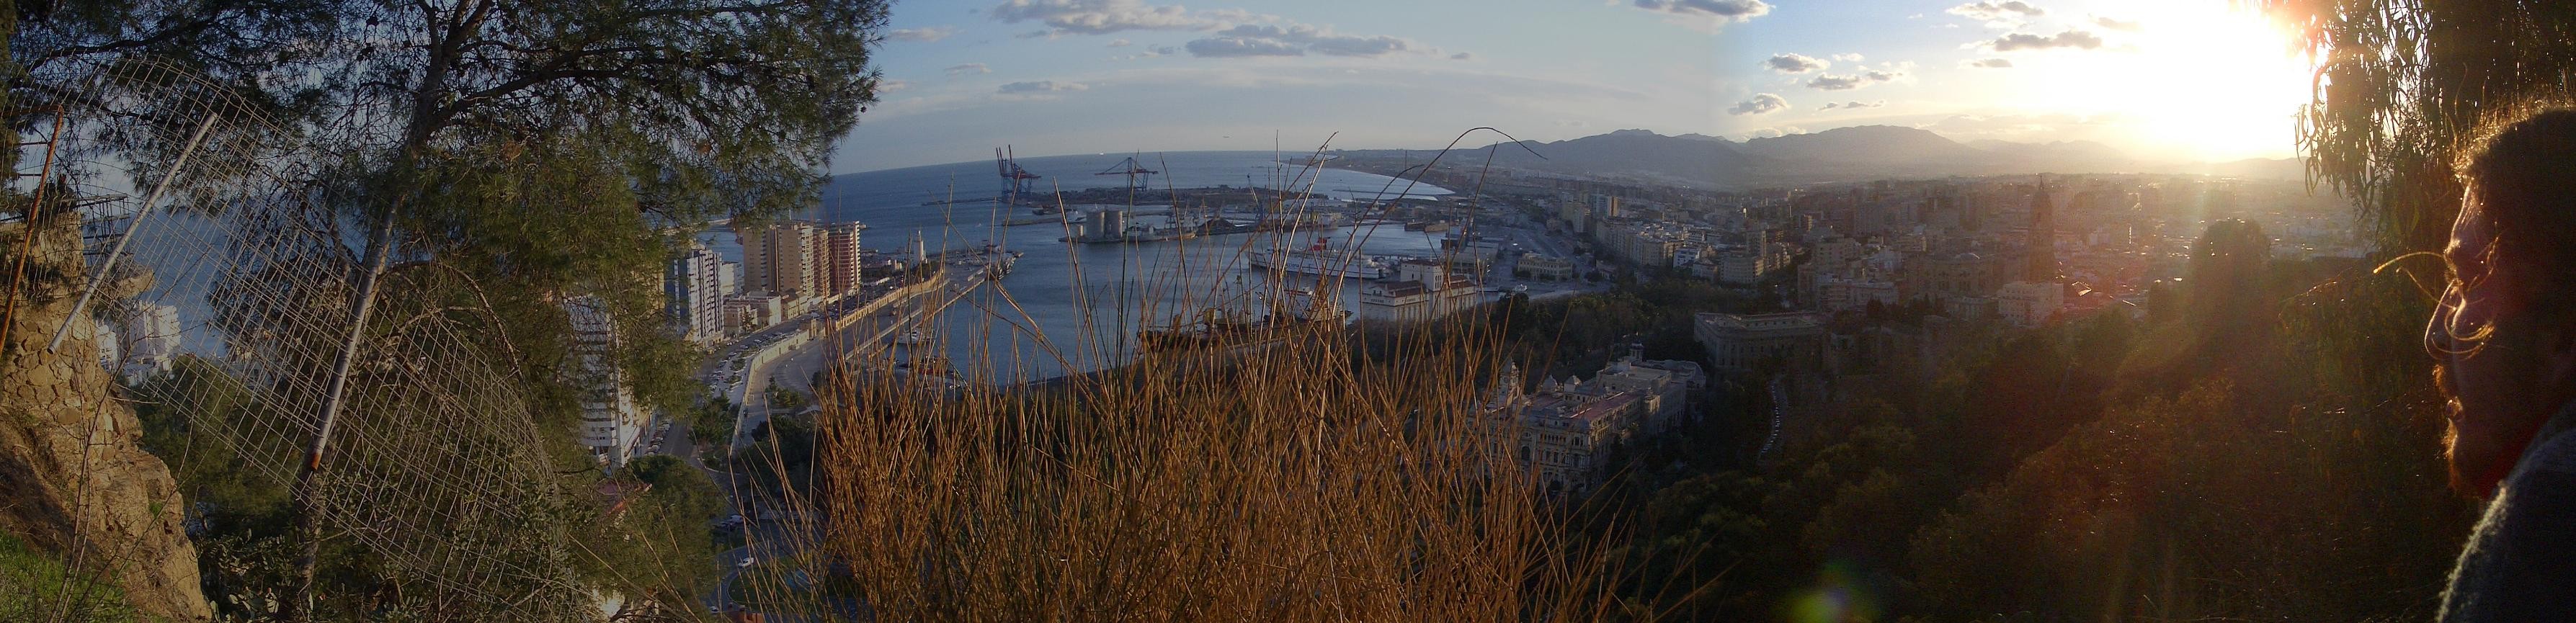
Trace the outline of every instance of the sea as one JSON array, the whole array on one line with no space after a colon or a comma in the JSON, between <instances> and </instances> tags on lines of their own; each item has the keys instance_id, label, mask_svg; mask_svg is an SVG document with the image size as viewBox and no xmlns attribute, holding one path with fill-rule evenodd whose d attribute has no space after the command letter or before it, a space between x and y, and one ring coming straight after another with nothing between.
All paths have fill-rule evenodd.
<instances>
[{"instance_id":1,"label":"sea","mask_svg":"<svg viewBox=\"0 0 2576 623\"><path fill-rule=\"evenodd\" d=\"M1248 270L1243 258L1281 244L1307 246L1320 236L1336 249L1356 247L1367 256L1433 257L1439 254L1440 234L1404 230L1400 225L1351 226L1289 238L1283 233L1232 234L1177 241L1107 244L1066 243L1060 222L1002 227L993 223L1032 216L1028 207L1005 208L990 200L1007 188L992 160L842 174L829 180L819 204L796 218L866 224L861 246L890 252L904 250L916 232L931 251L980 248L987 244L1021 252L1013 272L954 303L935 319L922 344L895 348L935 348L962 369L977 369L976 362L989 363L993 382L1027 382L1119 365L1135 357L1135 335L1140 329L1190 319L1198 308L1218 304L1259 311L1280 287L1310 289L1341 288L1340 302L1355 310L1362 281L1287 275L1289 283L1269 284L1267 271ZM1147 179L1154 188L1252 187L1347 199L1447 196L1451 190L1362 172L1306 165L1300 153L1212 151L1151 154L1102 154L1018 158L1015 162L1038 177L1031 186L1038 191L1123 187L1129 180L1123 175L1095 175L1130 158L1161 173ZM730 229L710 230L702 240L729 260L740 261L740 248Z\"/></svg>"}]
</instances>

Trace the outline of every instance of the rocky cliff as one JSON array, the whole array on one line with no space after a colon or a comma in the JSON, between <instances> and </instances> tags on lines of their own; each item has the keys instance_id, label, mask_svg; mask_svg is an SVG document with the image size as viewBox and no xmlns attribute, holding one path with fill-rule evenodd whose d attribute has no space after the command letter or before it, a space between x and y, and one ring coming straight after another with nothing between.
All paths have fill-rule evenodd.
<instances>
[{"instance_id":1,"label":"rocky cliff","mask_svg":"<svg viewBox=\"0 0 2576 623\"><path fill-rule=\"evenodd\" d=\"M23 283L0 340L0 532L17 536L38 551L49 553L89 574L115 582L138 612L184 622L209 619L212 611L200 587L197 552L180 527L184 506L166 464L140 447L141 426L131 408L111 399L111 377L99 362L98 329L91 317L76 318L60 348L49 352L45 347L72 312L85 273L77 215L58 212L27 221L0 224L0 288L5 288L30 222L35 229ZM101 293L110 301L148 288L149 276L131 275L114 281Z\"/></svg>"}]
</instances>

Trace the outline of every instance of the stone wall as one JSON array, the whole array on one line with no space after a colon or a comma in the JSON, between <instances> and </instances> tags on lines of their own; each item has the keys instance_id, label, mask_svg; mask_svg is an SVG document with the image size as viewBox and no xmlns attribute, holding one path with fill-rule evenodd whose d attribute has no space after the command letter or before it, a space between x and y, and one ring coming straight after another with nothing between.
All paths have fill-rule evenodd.
<instances>
[{"instance_id":1,"label":"stone wall","mask_svg":"<svg viewBox=\"0 0 2576 623\"><path fill-rule=\"evenodd\" d=\"M0 530L120 586L131 604L147 615L183 621L208 620L212 610L201 589L196 551L180 527L185 507L166 464L140 447L141 427L130 407L111 399L111 376L99 363L98 328L88 313L71 324L70 335L55 352L45 350L78 298L85 272L77 214L59 213L38 217L26 276L0 346ZM0 288L5 288L29 222L0 223ZM102 290L106 301L133 295L149 285L148 275L121 278Z\"/></svg>"}]
</instances>

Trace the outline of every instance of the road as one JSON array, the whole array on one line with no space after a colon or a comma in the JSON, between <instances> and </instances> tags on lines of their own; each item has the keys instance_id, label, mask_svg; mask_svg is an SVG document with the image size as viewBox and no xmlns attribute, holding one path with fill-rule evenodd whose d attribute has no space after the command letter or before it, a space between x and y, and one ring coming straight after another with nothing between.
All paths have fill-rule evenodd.
<instances>
[{"instance_id":1,"label":"road","mask_svg":"<svg viewBox=\"0 0 2576 623\"><path fill-rule=\"evenodd\" d=\"M952 285L922 296L944 296L937 304L910 306L913 310L889 321L861 320L867 328L849 332L847 337L820 337L798 346L759 369L747 370L741 383L732 383L740 413L730 445L738 449L750 444L750 434L768 418L767 390L774 385L811 394L811 379L839 349L834 343L858 345L849 352L879 347L897 331L919 326L920 319L933 317L985 283L980 279L969 279L964 286ZM704 603L718 612L732 611L731 590L745 569L739 565L746 553L761 561L782 560L796 555L817 538L809 525L800 530L781 527L793 523L794 512L751 513L770 519L745 528L747 546L718 553L716 562L727 569L713 593L705 598ZM733 344L701 371L713 372L720 362L741 356L746 347L756 348L760 338L805 330L803 319L818 316L810 313L794 323L757 332ZM776 508L747 497L733 474L710 472L736 510ZM866 301L872 298L851 297L847 300Z\"/></svg>"}]
</instances>

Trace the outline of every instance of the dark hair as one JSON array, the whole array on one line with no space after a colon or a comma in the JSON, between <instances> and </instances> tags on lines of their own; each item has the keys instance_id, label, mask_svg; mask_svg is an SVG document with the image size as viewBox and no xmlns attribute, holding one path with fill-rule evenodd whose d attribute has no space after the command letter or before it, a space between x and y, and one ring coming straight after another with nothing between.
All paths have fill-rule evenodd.
<instances>
[{"instance_id":1,"label":"dark hair","mask_svg":"<svg viewBox=\"0 0 2576 623\"><path fill-rule=\"evenodd\" d=\"M2576 106L2556 103L2521 107L2487 124L2461 153L2455 168L2467 189L2478 198L2478 209L2488 218L2495 236L2491 254L2498 266L2515 270L2523 300L2544 310L2558 307L2576 273Z\"/></svg>"}]
</instances>

